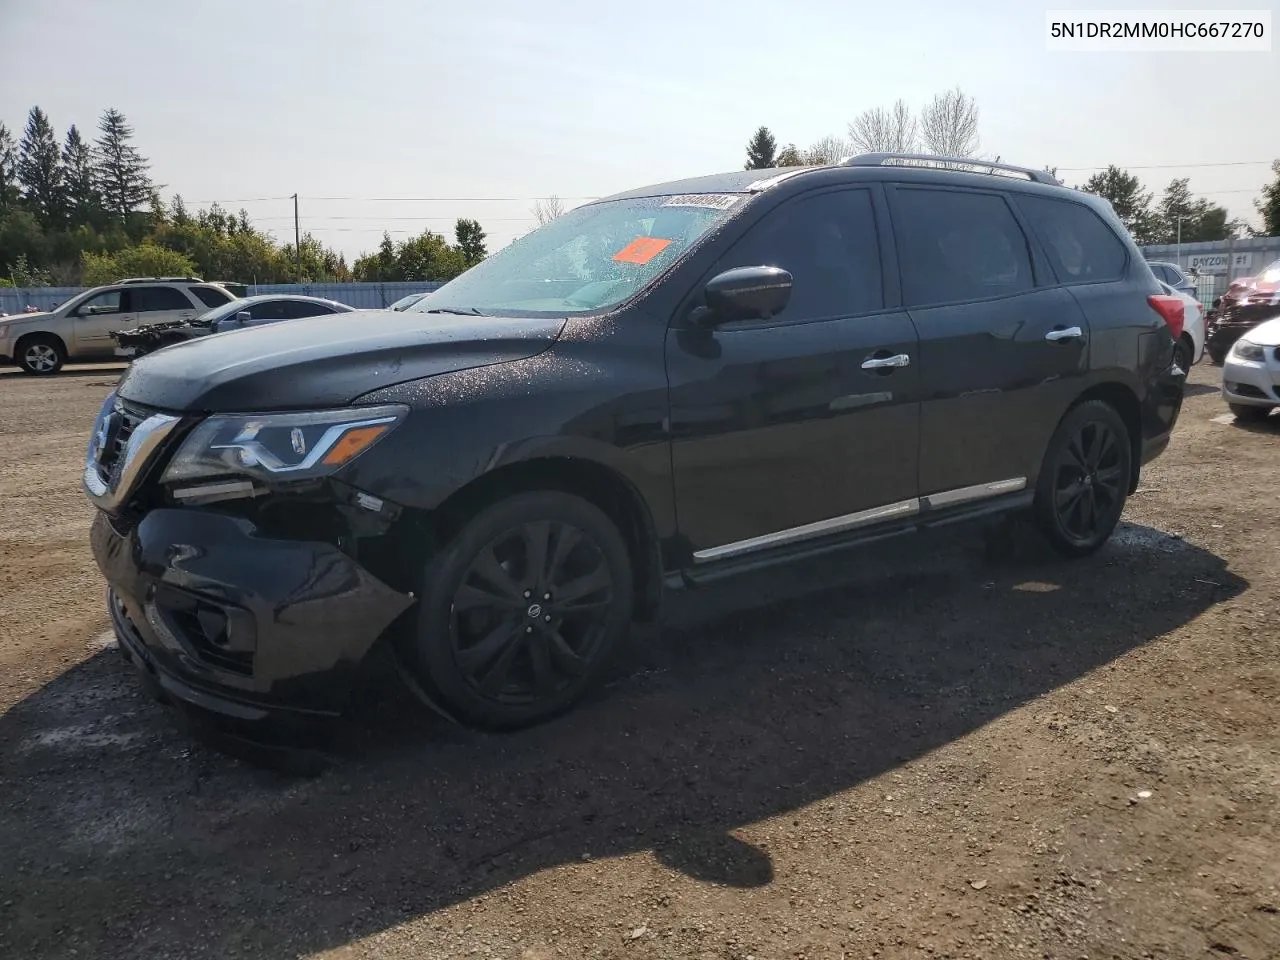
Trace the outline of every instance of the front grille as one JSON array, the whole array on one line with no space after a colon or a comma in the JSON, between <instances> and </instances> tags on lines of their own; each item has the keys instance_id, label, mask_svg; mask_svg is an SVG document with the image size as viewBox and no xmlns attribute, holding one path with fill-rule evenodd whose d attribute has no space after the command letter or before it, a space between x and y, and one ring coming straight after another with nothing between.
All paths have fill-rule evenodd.
<instances>
[{"instance_id":1,"label":"front grille","mask_svg":"<svg viewBox=\"0 0 1280 960\"><path fill-rule=\"evenodd\" d=\"M118 480L128 442L134 431L153 411L147 408L118 399L106 427L106 442L97 462L97 468L100 478L112 488Z\"/></svg>"}]
</instances>

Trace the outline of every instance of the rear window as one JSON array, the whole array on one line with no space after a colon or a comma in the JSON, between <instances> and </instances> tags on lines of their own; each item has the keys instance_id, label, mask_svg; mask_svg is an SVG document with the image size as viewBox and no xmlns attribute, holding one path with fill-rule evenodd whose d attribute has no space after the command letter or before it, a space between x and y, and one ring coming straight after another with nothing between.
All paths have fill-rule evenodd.
<instances>
[{"instance_id":1,"label":"rear window","mask_svg":"<svg viewBox=\"0 0 1280 960\"><path fill-rule=\"evenodd\" d=\"M233 298L230 294L216 287L196 286L189 289L207 308L215 308L230 302Z\"/></svg>"},{"instance_id":2,"label":"rear window","mask_svg":"<svg viewBox=\"0 0 1280 960\"><path fill-rule=\"evenodd\" d=\"M169 287L138 287L130 290L132 309L137 312L159 312L192 310L193 306L180 291Z\"/></svg>"},{"instance_id":3,"label":"rear window","mask_svg":"<svg viewBox=\"0 0 1280 960\"><path fill-rule=\"evenodd\" d=\"M438 310L497 316L569 316L611 309L647 286L696 242L729 216L742 199L742 194L701 195L656 197L608 201L579 207L522 237L408 308L408 313Z\"/></svg>"},{"instance_id":4,"label":"rear window","mask_svg":"<svg viewBox=\"0 0 1280 960\"><path fill-rule=\"evenodd\" d=\"M904 291L909 306L986 299L1030 291L1034 282L1026 238L1004 199L998 195L968 192L898 188L895 192L893 211L901 254Z\"/></svg>"},{"instance_id":5,"label":"rear window","mask_svg":"<svg viewBox=\"0 0 1280 960\"><path fill-rule=\"evenodd\" d=\"M1128 256L1125 246L1098 214L1083 204L1038 197L1020 196L1017 201L1044 249L1054 272L1060 282L1094 282L1117 279L1123 275ZM1166 267L1161 266L1160 278L1170 283L1178 281Z\"/></svg>"}]
</instances>

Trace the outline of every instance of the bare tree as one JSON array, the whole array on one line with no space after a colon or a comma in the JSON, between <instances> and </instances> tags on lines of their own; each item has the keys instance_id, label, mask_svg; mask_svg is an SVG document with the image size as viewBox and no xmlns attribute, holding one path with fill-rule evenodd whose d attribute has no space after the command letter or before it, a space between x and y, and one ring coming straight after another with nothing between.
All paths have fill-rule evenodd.
<instances>
[{"instance_id":1,"label":"bare tree","mask_svg":"<svg viewBox=\"0 0 1280 960\"><path fill-rule=\"evenodd\" d=\"M540 199L536 201L532 211L540 226L544 225L564 214L564 205L558 196L553 194L549 197Z\"/></svg>"},{"instance_id":2,"label":"bare tree","mask_svg":"<svg viewBox=\"0 0 1280 960\"><path fill-rule=\"evenodd\" d=\"M926 151L935 155L967 158L975 156L979 147L978 126L979 112L974 100L957 87L937 96L921 110L920 129Z\"/></svg>"},{"instance_id":3,"label":"bare tree","mask_svg":"<svg viewBox=\"0 0 1280 960\"><path fill-rule=\"evenodd\" d=\"M851 151L850 144L843 138L836 136L828 135L816 141L802 152L801 156L805 165L820 165L833 164L848 156Z\"/></svg>"},{"instance_id":4,"label":"bare tree","mask_svg":"<svg viewBox=\"0 0 1280 960\"><path fill-rule=\"evenodd\" d=\"M913 153L918 151L918 123L907 103L900 98L889 108L878 107L863 111L848 126L848 133L852 146L859 152L865 153L876 152Z\"/></svg>"}]
</instances>

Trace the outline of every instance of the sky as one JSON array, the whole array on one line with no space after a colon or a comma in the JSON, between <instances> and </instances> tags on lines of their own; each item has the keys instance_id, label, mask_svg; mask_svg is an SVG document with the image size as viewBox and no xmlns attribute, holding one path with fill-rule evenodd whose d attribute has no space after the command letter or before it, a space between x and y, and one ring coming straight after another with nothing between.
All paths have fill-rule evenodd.
<instances>
[{"instance_id":1,"label":"sky","mask_svg":"<svg viewBox=\"0 0 1280 960\"><path fill-rule=\"evenodd\" d=\"M107 106L124 111L166 197L181 192L190 208L217 202L291 242L293 193L299 194L302 228L351 257L376 246L384 229L400 240L427 228L451 234L457 216L475 217L487 231L492 251L532 228L534 199L554 195L573 203L649 183L742 167L746 141L760 124L801 147L827 134L840 134L860 111L902 98L917 106L957 84L978 102L982 151L1030 167L1053 165L1070 185L1110 162L1127 167L1157 192L1174 177L1191 177L1191 190L1258 224L1252 204L1280 151L1280 52L1245 54L1048 52L1043 5L943 0L857 5L838 0L636 0L625 2L478 0L444 5L437 0L217 0L0 0L0 118L19 136L30 106L41 105L61 134L72 123L89 132ZM1256 0L1200 1L1185 8L1267 8ZM1106 6L1055 1L1053 8Z\"/></svg>"}]
</instances>

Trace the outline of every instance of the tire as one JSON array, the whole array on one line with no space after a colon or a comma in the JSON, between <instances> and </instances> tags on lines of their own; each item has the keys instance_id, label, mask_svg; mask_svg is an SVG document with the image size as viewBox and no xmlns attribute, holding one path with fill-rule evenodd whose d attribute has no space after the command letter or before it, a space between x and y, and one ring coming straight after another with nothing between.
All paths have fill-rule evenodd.
<instances>
[{"instance_id":1,"label":"tire","mask_svg":"<svg viewBox=\"0 0 1280 960\"><path fill-rule=\"evenodd\" d=\"M14 361L29 375L50 375L58 372L66 361L66 353L63 344L57 337L46 334L34 334L23 337L16 345Z\"/></svg>"},{"instance_id":2,"label":"tire","mask_svg":"<svg viewBox=\"0 0 1280 960\"><path fill-rule=\"evenodd\" d=\"M605 514L587 501L561 492L543 491L515 495L481 511L429 562L425 570L416 627L404 641L403 660L415 679L455 717L466 724L489 729L514 729L543 721L564 711L591 688L626 635L632 615L633 585L630 557L622 534ZM543 563L529 561L541 551Z\"/></svg>"},{"instance_id":3,"label":"tire","mask_svg":"<svg viewBox=\"0 0 1280 960\"><path fill-rule=\"evenodd\" d=\"M1222 366L1225 359L1225 352L1215 350L1207 348L1205 352L1208 356L1212 364L1216 366Z\"/></svg>"},{"instance_id":4,"label":"tire","mask_svg":"<svg viewBox=\"0 0 1280 960\"><path fill-rule=\"evenodd\" d=\"M1189 373L1194 363L1194 344L1190 337L1184 333L1174 345L1174 358L1179 367L1185 372Z\"/></svg>"},{"instance_id":5,"label":"tire","mask_svg":"<svg viewBox=\"0 0 1280 960\"><path fill-rule=\"evenodd\" d=\"M1124 421L1111 405L1099 400L1085 402L1070 410L1060 423L1049 444L1038 479L1033 510L1037 524L1053 548L1065 557L1080 557L1093 553L1108 540L1119 521L1130 486L1134 467L1131 439Z\"/></svg>"},{"instance_id":6,"label":"tire","mask_svg":"<svg viewBox=\"0 0 1280 960\"><path fill-rule=\"evenodd\" d=\"M1273 408L1271 407L1248 405L1244 404L1228 403L1229 409L1235 416L1237 420L1244 422L1259 422L1268 418Z\"/></svg>"}]
</instances>

